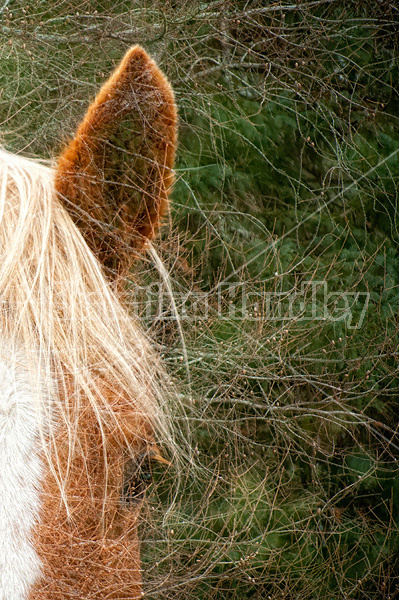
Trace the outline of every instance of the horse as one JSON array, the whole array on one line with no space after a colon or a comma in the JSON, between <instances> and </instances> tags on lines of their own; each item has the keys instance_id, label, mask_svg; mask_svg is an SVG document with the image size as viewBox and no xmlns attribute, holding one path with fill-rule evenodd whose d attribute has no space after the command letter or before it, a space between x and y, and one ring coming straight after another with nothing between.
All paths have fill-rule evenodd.
<instances>
[{"instance_id":1,"label":"horse","mask_svg":"<svg viewBox=\"0 0 399 600\"><path fill-rule=\"evenodd\" d=\"M171 188L177 135L177 113L171 86L156 64L140 46L132 47L95 97L74 136L55 162L49 163L0 150L0 300L1 304L0 369L0 600L135 599L143 595L137 527L152 460L167 461L164 455L173 447L165 389L169 384L159 358L124 300L123 281L129 276L133 260L150 244L166 212Z\"/></svg>"}]
</instances>

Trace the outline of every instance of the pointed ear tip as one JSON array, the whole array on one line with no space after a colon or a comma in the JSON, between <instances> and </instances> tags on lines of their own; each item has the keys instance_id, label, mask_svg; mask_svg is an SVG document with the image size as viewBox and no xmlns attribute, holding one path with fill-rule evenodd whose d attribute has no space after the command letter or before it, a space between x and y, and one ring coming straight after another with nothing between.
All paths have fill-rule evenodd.
<instances>
[{"instance_id":1,"label":"pointed ear tip","mask_svg":"<svg viewBox=\"0 0 399 600\"><path fill-rule=\"evenodd\" d=\"M132 60L142 59L147 61L151 61L150 57L146 51L142 46L136 44L126 51L126 52L125 56L123 60L129 62Z\"/></svg>"},{"instance_id":2,"label":"pointed ear tip","mask_svg":"<svg viewBox=\"0 0 399 600\"><path fill-rule=\"evenodd\" d=\"M168 89L170 94L173 94L171 86L164 74L160 69L157 63L147 52L144 48L139 45L135 45L128 50L125 55L120 64L120 71L131 70L136 73L139 66L139 70L148 68L150 73L161 86Z\"/></svg>"},{"instance_id":3,"label":"pointed ear tip","mask_svg":"<svg viewBox=\"0 0 399 600\"><path fill-rule=\"evenodd\" d=\"M137 71L137 68L151 68L158 71L159 69L155 62L146 51L144 48L138 45L136 45L127 50L120 64L122 71L126 69L132 69L133 71Z\"/></svg>"}]
</instances>

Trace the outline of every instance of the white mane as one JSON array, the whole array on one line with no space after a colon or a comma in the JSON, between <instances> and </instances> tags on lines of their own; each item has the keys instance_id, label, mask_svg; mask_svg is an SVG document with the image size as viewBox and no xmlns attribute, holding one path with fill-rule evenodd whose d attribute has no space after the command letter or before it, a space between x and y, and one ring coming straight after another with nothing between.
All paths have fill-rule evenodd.
<instances>
[{"instance_id":1,"label":"white mane","mask_svg":"<svg viewBox=\"0 0 399 600\"><path fill-rule=\"evenodd\" d=\"M41 383L34 386L37 406L41 405L39 396L45 391L44 395L53 397L57 411L66 422L71 417L61 398L73 394L76 407L83 396L89 401L96 414L100 428L106 422L109 431L111 419L115 419L114 428L119 426L108 400L109 391L129 399L134 410L145 418L165 442L171 439L168 431L161 368L136 320L124 309L104 277L101 267L56 196L53 184L54 170L38 161L28 159L0 150L0 263L1 335L8 349L9 339L26 358L31 380ZM58 390L54 397L54 385ZM73 446L73 435L69 441ZM67 424L73 430L73 423Z\"/></svg>"}]
</instances>

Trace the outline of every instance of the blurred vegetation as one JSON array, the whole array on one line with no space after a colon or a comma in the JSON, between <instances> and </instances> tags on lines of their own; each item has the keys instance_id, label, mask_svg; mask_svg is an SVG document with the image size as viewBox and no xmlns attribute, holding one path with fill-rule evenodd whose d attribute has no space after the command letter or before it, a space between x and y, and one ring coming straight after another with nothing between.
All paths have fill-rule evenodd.
<instances>
[{"instance_id":1,"label":"blurred vegetation","mask_svg":"<svg viewBox=\"0 0 399 600\"><path fill-rule=\"evenodd\" d=\"M293 2L227 0L178 2L134 1L33 0L29 3L1 2L0 116L4 146L29 155L55 156L84 113L87 102L129 45L141 43L157 60L174 85L180 114L180 144L171 220L156 248L171 278L174 303L150 258L142 262L134 289L142 318L161 350L186 407L186 416L176 414L176 430L182 419L189 419L194 465L180 473L180 488L161 471L148 502L148 522L142 529L145 588L147 598L389 600L399 597L399 398L398 393L399 259L398 255L399 115L398 7L390 0L322 0Z\"/></svg>"}]
</instances>

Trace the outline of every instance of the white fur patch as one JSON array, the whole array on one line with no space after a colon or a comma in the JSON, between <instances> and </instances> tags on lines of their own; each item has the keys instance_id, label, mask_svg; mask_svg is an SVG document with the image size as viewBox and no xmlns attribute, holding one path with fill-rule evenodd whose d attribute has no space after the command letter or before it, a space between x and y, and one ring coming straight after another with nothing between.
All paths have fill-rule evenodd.
<instances>
[{"instance_id":1,"label":"white fur patch","mask_svg":"<svg viewBox=\"0 0 399 600\"><path fill-rule=\"evenodd\" d=\"M28 369L17 355L11 351L11 344L0 344L0 600L26 600L30 590L40 574L40 562L31 540L32 531L38 515L40 503L40 487L42 476L42 466L40 456L40 432L38 415Z\"/></svg>"}]
</instances>

